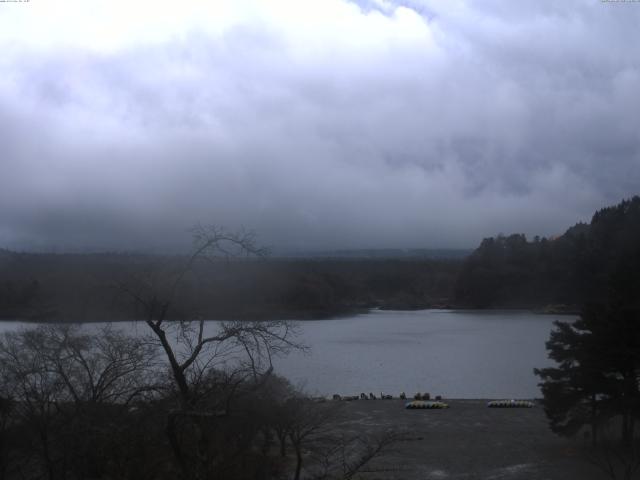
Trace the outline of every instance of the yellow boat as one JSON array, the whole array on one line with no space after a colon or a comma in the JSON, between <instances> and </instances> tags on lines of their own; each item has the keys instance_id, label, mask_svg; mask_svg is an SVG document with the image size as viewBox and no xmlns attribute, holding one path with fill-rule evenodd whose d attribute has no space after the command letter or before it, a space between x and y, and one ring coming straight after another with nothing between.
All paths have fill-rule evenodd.
<instances>
[{"instance_id":1,"label":"yellow boat","mask_svg":"<svg viewBox=\"0 0 640 480\"><path fill-rule=\"evenodd\" d=\"M449 405L443 402L437 401L427 401L415 400L409 402L405 404L405 409L444 409L449 408Z\"/></svg>"}]
</instances>

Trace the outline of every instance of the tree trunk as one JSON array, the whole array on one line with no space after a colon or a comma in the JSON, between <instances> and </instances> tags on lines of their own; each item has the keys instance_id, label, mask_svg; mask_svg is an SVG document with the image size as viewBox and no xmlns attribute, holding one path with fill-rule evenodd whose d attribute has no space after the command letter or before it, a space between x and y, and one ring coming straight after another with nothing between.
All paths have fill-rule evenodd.
<instances>
[{"instance_id":1,"label":"tree trunk","mask_svg":"<svg viewBox=\"0 0 640 480\"><path fill-rule=\"evenodd\" d=\"M625 410L622 416L622 444L626 447L630 447L632 443L631 433L632 431L632 414Z\"/></svg>"},{"instance_id":2,"label":"tree trunk","mask_svg":"<svg viewBox=\"0 0 640 480\"><path fill-rule=\"evenodd\" d=\"M197 439L197 455L198 461L196 467L196 475L194 475L195 480L201 480L206 478L212 480L218 476L209 476L208 467L208 460L210 452L209 449L209 438L207 430L207 425L203 425L200 423L201 419L194 419Z\"/></svg>"},{"instance_id":3,"label":"tree trunk","mask_svg":"<svg viewBox=\"0 0 640 480\"><path fill-rule=\"evenodd\" d=\"M296 454L296 469L295 473L294 480L299 480L301 472L302 464L303 459L302 458L301 446L299 445L295 445L294 443Z\"/></svg>"},{"instance_id":4,"label":"tree trunk","mask_svg":"<svg viewBox=\"0 0 640 480\"><path fill-rule=\"evenodd\" d=\"M266 427L262 429L263 437L263 442L261 452L264 457L268 456L270 449L271 451L271 446L273 442L273 438L271 430L267 427Z\"/></svg>"},{"instance_id":5,"label":"tree trunk","mask_svg":"<svg viewBox=\"0 0 640 480\"><path fill-rule=\"evenodd\" d=\"M168 340L167 340L165 331L151 321L146 322L159 339L162 347L166 354L173 374L174 379L179 390L183 410L187 411L190 407L190 389L185 374L178 361Z\"/></svg>"},{"instance_id":6,"label":"tree trunk","mask_svg":"<svg viewBox=\"0 0 640 480\"><path fill-rule=\"evenodd\" d=\"M598 429L597 420L597 408L596 397L594 393L591 398L591 429L592 445L594 448L597 444Z\"/></svg>"},{"instance_id":7,"label":"tree trunk","mask_svg":"<svg viewBox=\"0 0 640 480\"><path fill-rule=\"evenodd\" d=\"M287 437L285 432L279 432L278 430L277 434L280 445L280 454L283 459L286 455L286 439Z\"/></svg>"},{"instance_id":8,"label":"tree trunk","mask_svg":"<svg viewBox=\"0 0 640 480\"><path fill-rule=\"evenodd\" d=\"M175 458L177 460L178 464L185 475L189 474L187 473L187 467L178 438L176 424L176 417L175 413L169 413L167 420L166 431L169 442L170 445Z\"/></svg>"}]
</instances>

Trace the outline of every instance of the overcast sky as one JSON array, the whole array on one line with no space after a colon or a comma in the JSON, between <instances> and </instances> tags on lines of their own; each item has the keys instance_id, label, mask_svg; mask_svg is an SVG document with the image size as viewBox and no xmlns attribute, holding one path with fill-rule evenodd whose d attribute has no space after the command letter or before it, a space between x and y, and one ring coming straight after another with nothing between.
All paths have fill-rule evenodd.
<instances>
[{"instance_id":1,"label":"overcast sky","mask_svg":"<svg viewBox=\"0 0 640 480\"><path fill-rule=\"evenodd\" d=\"M640 3L591 0L421 0L398 2L381 0L149 1L32 0L20 3L0 2L0 246L45 250L177 248L189 241L188 227L198 221L255 230L262 244L283 248L348 248L475 247L483 237L501 233L556 235L578 221L588 221L595 210L640 191Z\"/></svg>"}]
</instances>

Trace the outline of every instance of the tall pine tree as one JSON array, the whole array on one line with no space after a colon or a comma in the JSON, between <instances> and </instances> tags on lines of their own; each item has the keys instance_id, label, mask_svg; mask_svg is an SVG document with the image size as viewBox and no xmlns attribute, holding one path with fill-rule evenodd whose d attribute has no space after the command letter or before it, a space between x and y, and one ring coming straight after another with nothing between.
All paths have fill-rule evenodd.
<instances>
[{"instance_id":1,"label":"tall pine tree","mask_svg":"<svg viewBox=\"0 0 640 480\"><path fill-rule=\"evenodd\" d=\"M636 308L625 306L617 302L606 305L592 305L585 308L580 318L572 323L556 322L556 327L547 343L550 358L556 361L558 365L552 368L536 369L535 373L541 377L545 411L549 419L552 430L563 435L573 435L586 425L592 428L594 442L596 442L598 426L615 417L621 418L621 438L625 444L629 444L634 436L635 421L640 415L640 392L638 388L638 380L640 373L640 311Z\"/></svg>"}]
</instances>

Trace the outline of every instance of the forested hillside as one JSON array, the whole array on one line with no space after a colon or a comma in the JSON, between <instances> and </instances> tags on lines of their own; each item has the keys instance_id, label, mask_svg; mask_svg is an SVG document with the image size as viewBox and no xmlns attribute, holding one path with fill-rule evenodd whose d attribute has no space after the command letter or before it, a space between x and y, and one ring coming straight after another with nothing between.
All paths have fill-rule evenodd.
<instances>
[{"instance_id":1,"label":"forested hillside","mask_svg":"<svg viewBox=\"0 0 640 480\"><path fill-rule=\"evenodd\" d=\"M199 262L181 283L181 287L171 304L170 317L177 318L199 316L211 319L321 318L350 313L373 307L392 308L424 308L445 303L451 299L461 261L418 258L391 259L277 259L264 258L209 262ZM185 265L186 257L114 254L98 254L82 255L31 254L0 251L0 318L71 321L89 321L140 318L142 314L122 291L122 286L151 285L160 291L170 278Z\"/></svg>"},{"instance_id":2,"label":"forested hillside","mask_svg":"<svg viewBox=\"0 0 640 480\"><path fill-rule=\"evenodd\" d=\"M605 208L595 213L589 224L578 224L570 228L561 237L548 239L536 237L530 242L521 234L488 238L466 259L456 285L455 298L457 303L467 306L483 308L490 307L517 307L540 308L551 305L563 305L568 310L587 301L608 301L613 291L637 302L640 280L640 197L636 196L615 206Z\"/></svg>"}]
</instances>

